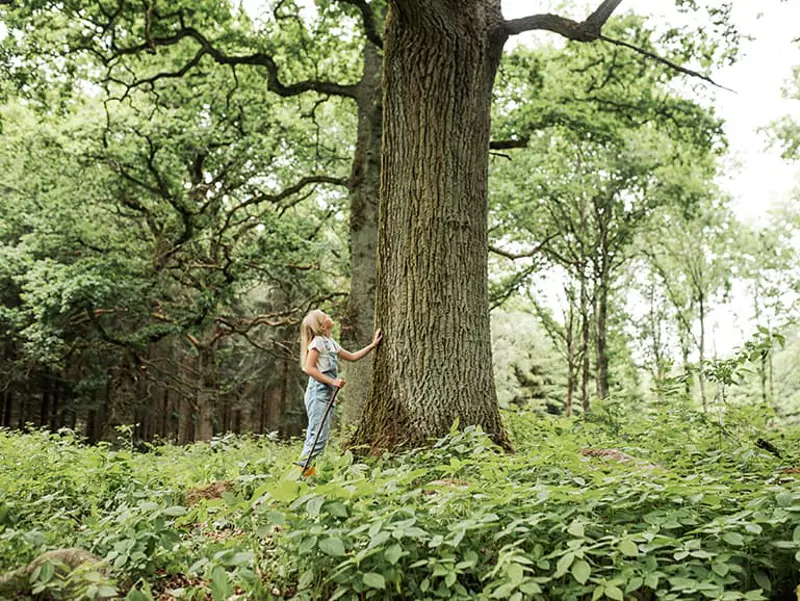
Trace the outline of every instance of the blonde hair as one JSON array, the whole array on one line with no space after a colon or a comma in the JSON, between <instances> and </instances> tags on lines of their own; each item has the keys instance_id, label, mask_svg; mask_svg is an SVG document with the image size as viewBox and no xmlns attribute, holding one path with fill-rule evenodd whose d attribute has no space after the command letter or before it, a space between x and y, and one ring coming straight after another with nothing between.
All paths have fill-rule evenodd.
<instances>
[{"instance_id":1,"label":"blonde hair","mask_svg":"<svg viewBox=\"0 0 800 601\"><path fill-rule=\"evenodd\" d=\"M309 312L304 318L301 324L300 337L300 362L301 368L305 368L305 364L308 356L308 346L316 335L322 335L322 321L326 314L321 310L316 309Z\"/></svg>"}]
</instances>

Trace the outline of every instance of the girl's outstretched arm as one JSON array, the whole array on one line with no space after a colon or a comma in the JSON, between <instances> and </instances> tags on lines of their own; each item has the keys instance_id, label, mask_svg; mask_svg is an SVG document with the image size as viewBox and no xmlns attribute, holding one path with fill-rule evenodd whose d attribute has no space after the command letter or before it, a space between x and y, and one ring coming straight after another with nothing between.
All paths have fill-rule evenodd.
<instances>
[{"instance_id":1,"label":"girl's outstretched arm","mask_svg":"<svg viewBox=\"0 0 800 601\"><path fill-rule=\"evenodd\" d=\"M348 361L355 361L359 360L368 354L379 345L382 339L382 334L380 329L377 329L374 334L373 340L370 344L355 352L350 352L344 349L340 349L338 354L341 359Z\"/></svg>"}]
</instances>

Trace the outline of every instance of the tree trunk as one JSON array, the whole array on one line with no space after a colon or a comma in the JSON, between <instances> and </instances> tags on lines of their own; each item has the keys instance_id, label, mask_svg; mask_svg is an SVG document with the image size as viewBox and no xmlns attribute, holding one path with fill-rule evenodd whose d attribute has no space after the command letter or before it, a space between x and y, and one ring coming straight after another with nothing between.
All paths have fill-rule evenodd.
<instances>
[{"instance_id":1,"label":"tree trunk","mask_svg":"<svg viewBox=\"0 0 800 601\"><path fill-rule=\"evenodd\" d=\"M59 424L59 417L62 412L63 414L63 408L61 407L60 388L58 381L54 378L51 384L51 401L52 401L49 420L49 426L51 431L57 431Z\"/></svg>"},{"instance_id":2,"label":"tree trunk","mask_svg":"<svg viewBox=\"0 0 800 601\"><path fill-rule=\"evenodd\" d=\"M769 406L775 408L774 385L774 367L773 356L774 354L771 348L768 354L768 362L767 366L768 376L768 393L769 391L768 402Z\"/></svg>"},{"instance_id":3,"label":"tree trunk","mask_svg":"<svg viewBox=\"0 0 800 601\"><path fill-rule=\"evenodd\" d=\"M589 351L590 343L590 326L589 301L585 274L581 272L580 281L580 306L581 328L581 355L582 359L581 394L583 414L588 414L590 407L589 391L590 371L590 355Z\"/></svg>"},{"instance_id":4,"label":"tree trunk","mask_svg":"<svg viewBox=\"0 0 800 601\"><path fill-rule=\"evenodd\" d=\"M701 399L704 412L707 412L707 401L705 387L705 379L703 375L703 372L705 360L705 307L702 293L699 297L699 320L700 330L699 349L698 347L700 369L698 373L698 380L700 388Z\"/></svg>"},{"instance_id":5,"label":"tree trunk","mask_svg":"<svg viewBox=\"0 0 800 601\"><path fill-rule=\"evenodd\" d=\"M565 331L565 342L567 354L567 386L565 408L565 413L567 417L571 417L573 412L573 401L576 384L576 376L577 360L575 347L574 316L574 295L568 295L569 305L567 320Z\"/></svg>"},{"instance_id":6,"label":"tree trunk","mask_svg":"<svg viewBox=\"0 0 800 601\"><path fill-rule=\"evenodd\" d=\"M51 387L48 379L42 379L42 394L40 412L40 427L44 427L48 425L49 421L50 401L50 397Z\"/></svg>"},{"instance_id":7,"label":"tree trunk","mask_svg":"<svg viewBox=\"0 0 800 601\"><path fill-rule=\"evenodd\" d=\"M346 313L342 322L342 345L349 350L356 350L371 340L374 327L374 309L376 266L379 189L380 185L380 156L382 123L381 86L382 58L377 48L371 43L367 43L364 50L364 69L358 92L358 131L351 180L350 207L350 253L351 287ZM357 420L369 391L372 369L372 357L360 361L346 364L343 375L347 380L347 385L342 394L345 421L352 422Z\"/></svg>"},{"instance_id":8,"label":"tree trunk","mask_svg":"<svg viewBox=\"0 0 800 601\"><path fill-rule=\"evenodd\" d=\"M596 305L595 324L596 328L595 349L596 377L596 392L599 399L607 399L609 386L608 381L607 326L608 296L610 281L610 269L609 228L613 215L612 199L605 197L595 197L593 201L596 224L599 230L599 255L594 258L595 291Z\"/></svg>"},{"instance_id":9,"label":"tree trunk","mask_svg":"<svg viewBox=\"0 0 800 601\"><path fill-rule=\"evenodd\" d=\"M197 416L195 435L195 440L204 441L210 440L214 433L213 429L216 380L215 352L213 348L199 348L197 363L198 383L199 387L196 394Z\"/></svg>"},{"instance_id":10,"label":"tree trunk","mask_svg":"<svg viewBox=\"0 0 800 601\"><path fill-rule=\"evenodd\" d=\"M7 390L4 394L4 405L5 407L3 420L2 425L10 428L12 425L13 397L13 391Z\"/></svg>"},{"instance_id":11,"label":"tree trunk","mask_svg":"<svg viewBox=\"0 0 800 601\"><path fill-rule=\"evenodd\" d=\"M596 321L596 338L595 342L596 360L596 390L598 398L603 399L607 398L609 386L608 381L607 325L608 295L608 279L607 274L602 274L599 282Z\"/></svg>"},{"instance_id":12,"label":"tree trunk","mask_svg":"<svg viewBox=\"0 0 800 601\"><path fill-rule=\"evenodd\" d=\"M384 118L378 246L376 317L386 336L376 356L372 388L352 443L373 450L421 445L447 433L456 418L461 427L478 424L499 444L510 449L510 442L501 421L493 382L488 297L487 181L491 91L504 40L499 0L467 0L457 3L440 1L400 0L391 3L386 27L384 73Z\"/></svg>"}]
</instances>

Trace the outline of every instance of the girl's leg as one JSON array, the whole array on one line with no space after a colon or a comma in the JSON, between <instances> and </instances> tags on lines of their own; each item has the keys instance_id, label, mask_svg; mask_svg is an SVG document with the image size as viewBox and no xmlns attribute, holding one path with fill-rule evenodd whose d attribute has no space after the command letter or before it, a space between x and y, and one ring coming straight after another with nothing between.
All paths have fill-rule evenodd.
<instances>
[{"instance_id":1,"label":"girl's leg","mask_svg":"<svg viewBox=\"0 0 800 601\"><path fill-rule=\"evenodd\" d=\"M324 401L314 397L317 395L312 395L305 404L309 422L306 437L300 459L301 462L308 458L310 452L312 458L322 453L329 437L331 420L333 415L333 409L329 413L323 424L323 418L327 404L327 400ZM320 431L316 446L312 450L312 446L317 435L318 428Z\"/></svg>"}]
</instances>

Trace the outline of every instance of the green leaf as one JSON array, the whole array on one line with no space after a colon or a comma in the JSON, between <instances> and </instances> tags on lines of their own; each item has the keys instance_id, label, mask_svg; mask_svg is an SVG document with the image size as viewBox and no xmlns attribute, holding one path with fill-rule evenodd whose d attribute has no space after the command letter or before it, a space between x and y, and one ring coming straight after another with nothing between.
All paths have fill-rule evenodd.
<instances>
[{"instance_id":1,"label":"green leaf","mask_svg":"<svg viewBox=\"0 0 800 601\"><path fill-rule=\"evenodd\" d=\"M387 548L384 554L385 558L391 565L395 565L399 560L402 555L403 551L402 547L398 544L394 544Z\"/></svg>"},{"instance_id":2,"label":"green leaf","mask_svg":"<svg viewBox=\"0 0 800 601\"><path fill-rule=\"evenodd\" d=\"M346 555L344 544L340 538L330 538L324 539L319 542L319 547L322 552L328 555L336 557L341 557Z\"/></svg>"},{"instance_id":3,"label":"green leaf","mask_svg":"<svg viewBox=\"0 0 800 601\"><path fill-rule=\"evenodd\" d=\"M569 552L562 556L557 563L556 568L556 577L560 577L561 575L565 574L570 567L575 557L573 553Z\"/></svg>"},{"instance_id":4,"label":"green leaf","mask_svg":"<svg viewBox=\"0 0 800 601\"><path fill-rule=\"evenodd\" d=\"M306 509L310 517L315 517L319 516L321 508L325 501L325 498L321 496L315 496L307 501Z\"/></svg>"},{"instance_id":5,"label":"green leaf","mask_svg":"<svg viewBox=\"0 0 800 601\"><path fill-rule=\"evenodd\" d=\"M582 522L578 520L574 520L570 525L568 529L568 533L578 538L584 537L585 530Z\"/></svg>"},{"instance_id":6,"label":"green leaf","mask_svg":"<svg viewBox=\"0 0 800 601\"><path fill-rule=\"evenodd\" d=\"M794 529L792 538L793 542L795 542L800 543L800 525L797 525Z\"/></svg>"},{"instance_id":7,"label":"green leaf","mask_svg":"<svg viewBox=\"0 0 800 601\"><path fill-rule=\"evenodd\" d=\"M363 575L363 581L364 585L370 588L381 589L385 589L385 579L383 575L373 572L368 572Z\"/></svg>"},{"instance_id":8,"label":"green leaf","mask_svg":"<svg viewBox=\"0 0 800 601\"><path fill-rule=\"evenodd\" d=\"M729 572L729 568L727 564L717 562L719 563L713 563L711 567L713 571L717 574L722 577L726 576Z\"/></svg>"},{"instance_id":9,"label":"green leaf","mask_svg":"<svg viewBox=\"0 0 800 601\"><path fill-rule=\"evenodd\" d=\"M643 578L637 576L630 579L627 584L624 591L626 594L637 590L643 586L644 582Z\"/></svg>"},{"instance_id":10,"label":"green leaf","mask_svg":"<svg viewBox=\"0 0 800 601\"><path fill-rule=\"evenodd\" d=\"M346 518L348 517L348 513L346 507L340 502L330 502L325 505L324 509L330 514L337 517Z\"/></svg>"},{"instance_id":11,"label":"green leaf","mask_svg":"<svg viewBox=\"0 0 800 601\"><path fill-rule=\"evenodd\" d=\"M49 561L45 561L40 567L39 573L32 579L39 583L48 583L53 577L55 573L55 568L53 564Z\"/></svg>"},{"instance_id":12,"label":"green leaf","mask_svg":"<svg viewBox=\"0 0 800 601\"><path fill-rule=\"evenodd\" d=\"M639 556L639 551L637 545L633 541L629 540L623 540L619 545L619 549L622 554L627 556L634 557Z\"/></svg>"},{"instance_id":13,"label":"green leaf","mask_svg":"<svg viewBox=\"0 0 800 601\"><path fill-rule=\"evenodd\" d=\"M508 566L506 573L511 582L517 585L524 579L524 571L523 566L517 563L513 563Z\"/></svg>"},{"instance_id":14,"label":"green leaf","mask_svg":"<svg viewBox=\"0 0 800 601\"><path fill-rule=\"evenodd\" d=\"M110 598L115 597L119 594L115 587L107 585L101 585L98 589L98 597L103 598Z\"/></svg>"},{"instance_id":15,"label":"green leaf","mask_svg":"<svg viewBox=\"0 0 800 601\"><path fill-rule=\"evenodd\" d=\"M606 585L604 591L606 596L617 601L624 601L624 596L622 590L616 586L612 585Z\"/></svg>"},{"instance_id":16,"label":"green leaf","mask_svg":"<svg viewBox=\"0 0 800 601\"><path fill-rule=\"evenodd\" d=\"M768 592L772 590L771 582L769 577L763 570L759 570L754 573L754 579L757 584L764 590Z\"/></svg>"},{"instance_id":17,"label":"green leaf","mask_svg":"<svg viewBox=\"0 0 800 601\"><path fill-rule=\"evenodd\" d=\"M125 597L125 601L152 601L152 597L145 593L136 589L131 589Z\"/></svg>"},{"instance_id":18,"label":"green leaf","mask_svg":"<svg viewBox=\"0 0 800 601\"><path fill-rule=\"evenodd\" d=\"M591 568L589 564L584 560L578 560L572 565L571 572L576 581L582 585L586 583L591 573Z\"/></svg>"},{"instance_id":19,"label":"green leaf","mask_svg":"<svg viewBox=\"0 0 800 601\"><path fill-rule=\"evenodd\" d=\"M254 556L253 552L250 551L246 552L241 552L235 553L228 563L228 565L238 567L251 566L254 560Z\"/></svg>"},{"instance_id":20,"label":"green leaf","mask_svg":"<svg viewBox=\"0 0 800 601\"><path fill-rule=\"evenodd\" d=\"M163 514L172 517L176 517L184 515L187 513L187 509L182 506L172 506L167 508L162 511Z\"/></svg>"},{"instance_id":21,"label":"green leaf","mask_svg":"<svg viewBox=\"0 0 800 601\"><path fill-rule=\"evenodd\" d=\"M742 535L736 532L727 532L721 537L724 541L731 545L738 546L744 546L745 543Z\"/></svg>"},{"instance_id":22,"label":"green leaf","mask_svg":"<svg viewBox=\"0 0 800 601\"><path fill-rule=\"evenodd\" d=\"M211 573L211 583L210 585L213 601L226 601L233 591L229 577L226 571L222 567L216 566Z\"/></svg>"}]
</instances>

